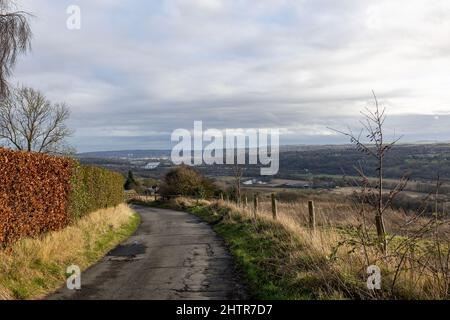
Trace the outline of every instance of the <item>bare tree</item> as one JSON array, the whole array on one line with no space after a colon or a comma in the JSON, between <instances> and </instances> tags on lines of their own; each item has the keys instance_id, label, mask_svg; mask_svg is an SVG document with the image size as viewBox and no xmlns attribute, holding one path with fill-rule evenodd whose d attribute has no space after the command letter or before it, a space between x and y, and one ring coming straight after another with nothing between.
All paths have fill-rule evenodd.
<instances>
[{"instance_id":1,"label":"bare tree","mask_svg":"<svg viewBox=\"0 0 450 320\"><path fill-rule=\"evenodd\" d=\"M370 201L376 206L375 223L378 237L384 253L387 253L387 244L385 226L383 216L386 210L387 210L396 194L402 190L407 180L405 176L393 191L392 190L386 201L383 197L384 191L383 185L384 175L384 161L386 153L402 138L400 137L390 142L386 142L383 131L386 118L385 109L380 107L378 100L374 92L373 93L376 108L372 111L368 109L362 113L365 120L360 122L363 127L358 135L354 134L351 129L347 132L332 129L349 137L352 144L355 144L358 150L376 160L377 164L377 182L375 187L376 193L376 197L369 196L369 198L375 198L375 201ZM363 179L368 183L368 179L361 168L358 172ZM367 142L363 142L366 137Z\"/></svg>"},{"instance_id":2,"label":"bare tree","mask_svg":"<svg viewBox=\"0 0 450 320\"><path fill-rule=\"evenodd\" d=\"M233 165L233 174L235 185L235 195L237 203L240 203L241 199L241 188L242 178L245 171L245 167L236 163L237 164Z\"/></svg>"},{"instance_id":3,"label":"bare tree","mask_svg":"<svg viewBox=\"0 0 450 320\"><path fill-rule=\"evenodd\" d=\"M0 103L0 141L4 140L7 145L18 150L42 152L45 153L66 153L68 148L65 142L66 138L71 135L71 130L69 130L65 123L68 119L70 114L68 109L65 104L53 104L40 92L30 88L23 87L11 90L9 94Z\"/></svg>"},{"instance_id":4,"label":"bare tree","mask_svg":"<svg viewBox=\"0 0 450 320\"><path fill-rule=\"evenodd\" d=\"M30 49L30 42L32 34L27 19L28 14L22 11L15 11L15 7L11 0L0 0L0 98L5 96L7 92L7 83L6 78L11 74L11 68L15 65L18 54L22 53Z\"/></svg>"}]
</instances>

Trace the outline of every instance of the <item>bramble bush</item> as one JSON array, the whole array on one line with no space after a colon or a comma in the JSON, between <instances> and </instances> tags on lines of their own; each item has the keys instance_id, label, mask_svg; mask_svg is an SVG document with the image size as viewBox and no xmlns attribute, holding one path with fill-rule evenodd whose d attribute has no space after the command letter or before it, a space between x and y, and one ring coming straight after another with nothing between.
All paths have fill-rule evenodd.
<instances>
[{"instance_id":1,"label":"bramble bush","mask_svg":"<svg viewBox=\"0 0 450 320\"><path fill-rule=\"evenodd\" d=\"M5 247L22 237L35 237L45 232L60 230L76 219L98 209L117 205L123 202L123 177L118 173L95 167L82 166L76 161L69 158L57 157L39 153L21 152L0 148L0 247Z\"/></svg>"}]
</instances>

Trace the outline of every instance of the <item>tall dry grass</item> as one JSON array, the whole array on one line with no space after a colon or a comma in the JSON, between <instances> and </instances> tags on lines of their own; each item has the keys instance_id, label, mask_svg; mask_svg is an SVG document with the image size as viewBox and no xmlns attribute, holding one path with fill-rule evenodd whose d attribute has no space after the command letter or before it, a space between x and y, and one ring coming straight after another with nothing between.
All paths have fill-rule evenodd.
<instances>
[{"instance_id":1,"label":"tall dry grass","mask_svg":"<svg viewBox=\"0 0 450 320\"><path fill-rule=\"evenodd\" d=\"M335 199L315 201L316 221L319 226L329 228L340 228L357 227L361 225L361 205L353 202L343 197L341 201L336 201ZM385 220L386 228L389 233L406 236L419 229L424 225L428 223L431 217L426 215L419 217L407 212L393 209L388 209L385 216ZM308 201L294 201L289 202L278 202L278 209L281 217L288 217L296 224L303 226L307 226L309 217ZM272 216L272 205L270 201L263 201L259 203L258 213L265 216ZM375 227L374 222L369 213L367 223L370 228ZM447 223L441 227L441 231L450 231ZM251 205L247 209L252 210Z\"/></svg>"},{"instance_id":2,"label":"tall dry grass","mask_svg":"<svg viewBox=\"0 0 450 320\"><path fill-rule=\"evenodd\" d=\"M329 281L331 292L335 284L352 296L356 295L363 298L440 299L449 298L449 232L448 220L439 223L439 230L433 226L426 231L419 232L434 222L435 218L431 216L412 217L403 212L388 209L385 216L387 229L389 233L389 251L387 255L382 254L375 245L371 245L359 235L357 231L362 223L359 206L345 201L339 203L326 201L316 203L316 211L319 227L314 234L307 228L309 211L307 203L278 203L278 223L299 236L305 243L304 250L311 257L310 261L321 261L315 265L317 275ZM369 265L377 265L382 271L384 288L379 291L366 290L364 281L367 277L366 270ZM258 217L267 221L272 220L271 203L262 202L258 211ZM232 211L242 215L250 216L255 214L251 208L243 208L230 203L225 203ZM369 232L375 233L375 225L371 216L366 214ZM353 286L353 281L362 282L362 286ZM439 233L439 237L435 242L433 237ZM329 263L323 264L324 258ZM355 289L362 291L354 293Z\"/></svg>"},{"instance_id":3,"label":"tall dry grass","mask_svg":"<svg viewBox=\"0 0 450 320\"><path fill-rule=\"evenodd\" d=\"M356 230L361 224L357 207L347 203L322 202L316 204L319 226L315 233L307 228L308 210L306 203L279 203L277 220L273 221L270 202L262 202L257 214L257 220L274 229L273 235L280 228L286 230L300 240L299 244L292 243L280 246L279 250L289 251L290 258L277 262L278 268L294 279L314 279L315 298L398 299L445 299L449 297L448 285L449 275L448 271L449 265L448 256L439 256L436 243L427 237L422 239L411 239L406 235L397 235L407 218L403 213L394 211L386 214L389 235L389 255L383 255L376 246L363 241ZM208 202L198 202L186 199L176 199L177 206L187 208L191 206L209 206L215 210L226 208L228 212L226 219L232 223L235 218L254 219L253 208L239 206L233 202L222 201ZM370 264L381 268L383 285L382 290L368 290L367 285L367 268ZM428 224L432 217L421 217L413 222L415 230ZM441 253L449 250L444 241L440 248ZM375 236L374 227L368 226L372 229ZM254 232L259 232L256 226Z\"/></svg>"},{"instance_id":4,"label":"tall dry grass","mask_svg":"<svg viewBox=\"0 0 450 320\"><path fill-rule=\"evenodd\" d=\"M100 210L92 213L82 218L75 223L60 231L49 233L39 238L33 239L22 239L7 250L0 251L0 299L17 299L40 298L55 290L64 283L66 268L74 263L84 269L96 261L131 232L134 216L134 212L126 205L122 204L116 207Z\"/></svg>"}]
</instances>

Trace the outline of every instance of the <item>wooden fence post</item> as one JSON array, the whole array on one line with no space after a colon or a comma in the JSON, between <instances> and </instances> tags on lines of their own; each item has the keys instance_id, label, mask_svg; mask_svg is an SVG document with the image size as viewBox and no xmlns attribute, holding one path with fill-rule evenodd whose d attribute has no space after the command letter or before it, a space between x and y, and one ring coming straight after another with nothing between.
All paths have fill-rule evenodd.
<instances>
[{"instance_id":1,"label":"wooden fence post","mask_svg":"<svg viewBox=\"0 0 450 320\"><path fill-rule=\"evenodd\" d=\"M315 231L316 229L316 220L314 202L311 200L308 201L309 215L309 226L311 230Z\"/></svg>"},{"instance_id":2,"label":"wooden fence post","mask_svg":"<svg viewBox=\"0 0 450 320\"><path fill-rule=\"evenodd\" d=\"M248 198L249 197L245 196L244 201L244 205L247 209L248 205Z\"/></svg>"},{"instance_id":3,"label":"wooden fence post","mask_svg":"<svg viewBox=\"0 0 450 320\"><path fill-rule=\"evenodd\" d=\"M254 196L254 217L256 221L258 209L258 196L256 193Z\"/></svg>"},{"instance_id":4,"label":"wooden fence post","mask_svg":"<svg viewBox=\"0 0 450 320\"><path fill-rule=\"evenodd\" d=\"M275 193L272 193L271 198L272 196L272 207L273 219L276 220L277 218L277 201Z\"/></svg>"}]
</instances>

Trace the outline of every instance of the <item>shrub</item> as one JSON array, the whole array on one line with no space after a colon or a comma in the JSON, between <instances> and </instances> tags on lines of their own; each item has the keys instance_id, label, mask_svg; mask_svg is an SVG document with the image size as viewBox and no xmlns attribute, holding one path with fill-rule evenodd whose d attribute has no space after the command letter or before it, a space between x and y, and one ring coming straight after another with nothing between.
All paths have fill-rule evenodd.
<instances>
[{"instance_id":1,"label":"shrub","mask_svg":"<svg viewBox=\"0 0 450 320\"><path fill-rule=\"evenodd\" d=\"M137 192L139 192L141 188L141 187L140 183L136 180L132 171L130 170L128 173L127 178L124 184L124 189L127 190L134 190Z\"/></svg>"},{"instance_id":2,"label":"shrub","mask_svg":"<svg viewBox=\"0 0 450 320\"><path fill-rule=\"evenodd\" d=\"M181 166L171 170L165 175L164 182L161 187L160 194L163 196L198 196L202 198L206 198L212 196L216 188L212 180L204 178L203 176L191 167Z\"/></svg>"},{"instance_id":3,"label":"shrub","mask_svg":"<svg viewBox=\"0 0 450 320\"><path fill-rule=\"evenodd\" d=\"M68 158L50 156L45 154L13 151L0 148L0 246L5 247L22 237L34 237L46 232L62 229L72 221L92 211L99 209L117 205L123 202L123 177L119 174L101 168L82 166L77 162Z\"/></svg>"}]
</instances>

